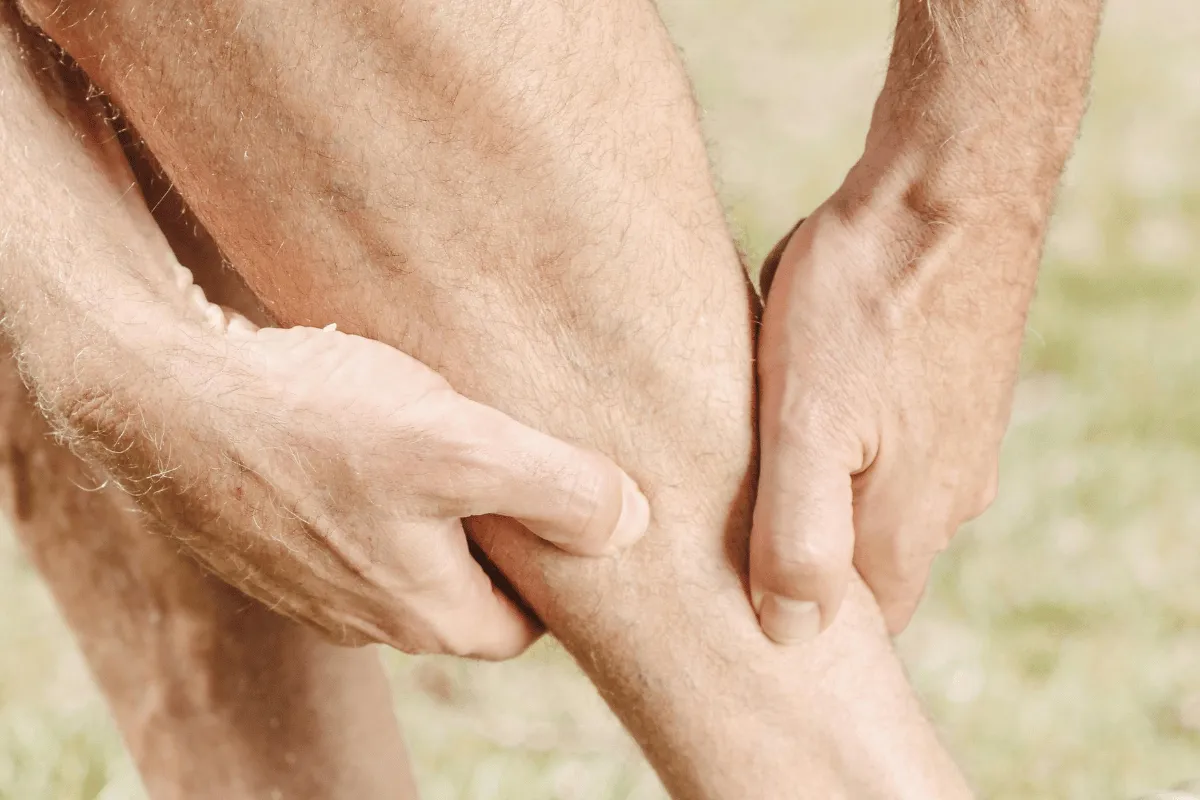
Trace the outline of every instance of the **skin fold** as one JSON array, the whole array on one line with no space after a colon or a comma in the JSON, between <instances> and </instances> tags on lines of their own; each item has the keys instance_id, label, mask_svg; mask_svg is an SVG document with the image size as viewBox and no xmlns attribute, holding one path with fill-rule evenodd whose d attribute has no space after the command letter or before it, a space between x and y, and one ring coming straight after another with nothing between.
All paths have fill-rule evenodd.
<instances>
[{"instance_id":1,"label":"skin fold","mask_svg":"<svg viewBox=\"0 0 1200 800\"><path fill-rule=\"evenodd\" d=\"M836 622L815 645L782 649L763 636L747 595L748 544L756 462L753 351L757 306L716 201L687 80L652 7L639 2L342 4L313 10L263 2L24 4L24 9L118 103L221 248L279 323L345 330L394 346L443 375L455 391L565 440L603 452L632 475L651 502L652 525L641 543L610 558L582 559L557 551L505 518L479 517L469 527L478 545L579 662L639 741L675 796L687 798L960 798L971 794L923 718L893 654L878 610L863 584L854 580ZM126 382L151 381L159 368L225 381L222 396L236 404L239 381L203 362L187 363L199 347L258 347L262 334L215 324L164 344L121 327L105 359L128 365ZM137 418L118 403L72 405L88 395L63 372L38 372L43 397L61 399L64 424L96 452L139 432ZM139 302L139 327L171 331L170 290L161 288ZM186 433L165 414L153 428L168 442L186 442ZM322 331L306 341L332 343L344 334Z\"/></svg>"}]
</instances>

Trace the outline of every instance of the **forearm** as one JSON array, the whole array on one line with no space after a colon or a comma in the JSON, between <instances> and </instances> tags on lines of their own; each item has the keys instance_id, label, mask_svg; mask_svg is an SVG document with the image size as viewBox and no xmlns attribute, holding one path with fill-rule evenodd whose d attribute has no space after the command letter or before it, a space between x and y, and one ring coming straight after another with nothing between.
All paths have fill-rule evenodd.
<instances>
[{"instance_id":1,"label":"forearm","mask_svg":"<svg viewBox=\"0 0 1200 800\"><path fill-rule=\"evenodd\" d=\"M0 343L0 452L22 455L0 464L0 511L51 592L107 702L150 796L158 800L261 798L281 791L285 797L344 799L417 797L404 763L403 746L391 712L389 690L375 652L334 647L309 628L279 616L209 574L169 538L157 534L124 494L58 444L16 375L6 343ZM19 487L15 499L9 492L10 484Z\"/></svg>"},{"instance_id":2,"label":"forearm","mask_svg":"<svg viewBox=\"0 0 1200 800\"><path fill-rule=\"evenodd\" d=\"M18 359L51 414L64 409L58 404L73 402L81 391L102 388L102 384L87 385L89 364L123 365L121 378L132 382L139 371L133 341L157 338L162 331L146 328L176 310L185 319L193 309L183 294L175 292L180 268L169 246L149 213L106 115L108 110L101 99L84 100L87 78L62 64L50 45L27 29L10 4L0 5L0 91L4 95L5 113L0 125L0 169L5 185L0 204L0 326L14 341Z\"/></svg>"},{"instance_id":3,"label":"forearm","mask_svg":"<svg viewBox=\"0 0 1200 800\"><path fill-rule=\"evenodd\" d=\"M1013 211L1030 225L1044 225L1059 177L1073 145L1086 104L1094 43L1101 14L1102 0L1069 0L1049 3L1024 0L902 0L886 82L875 106L864 158L848 181L860 190L895 195L923 222L944 222L996 213L997 207Z\"/></svg>"},{"instance_id":4,"label":"forearm","mask_svg":"<svg viewBox=\"0 0 1200 800\"><path fill-rule=\"evenodd\" d=\"M412 353L443 373L457 389L551 432L595 446L629 469L652 500L655 522L645 540L624 557L590 562L563 556L500 520L477 520L475 534L487 552L580 661L680 797L961 797L967 793L916 707L867 594L857 587L839 626L812 648L777 649L759 631L744 584L753 454L752 300L712 189L686 81L649 4L529 2L518 8L440 2L378 6L370 19L351 7L324 19L271 17L257 4L227 7L138 4L145 29L65 17L48 21L117 97L224 248L280 319L361 331ZM196 53L200 63L178 64L178 52Z\"/></svg>"}]
</instances>

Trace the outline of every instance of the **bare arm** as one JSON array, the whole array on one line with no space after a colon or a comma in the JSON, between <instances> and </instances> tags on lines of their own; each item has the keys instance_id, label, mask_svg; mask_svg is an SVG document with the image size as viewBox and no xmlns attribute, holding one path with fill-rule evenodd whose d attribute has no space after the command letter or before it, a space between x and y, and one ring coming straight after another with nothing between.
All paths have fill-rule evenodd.
<instances>
[{"instance_id":1,"label":"bare arm","mask_svg":"<svg viewBox=\"0 0 1200 800\"><path fill-rule=\"evenodd\" d=\"M962 522L985 509L997 491L997 455L1008 418L1024 326L1056 186L1078 130L1086 99L1101 0L1044 3L1000 0L902 0L888 75L875 107L864 154L835 193L764 266L763 283L769 292L758 365L763 389L761 486L752 545L751 583L769 600L762 605L763 628L780 642L807 639L832 621L856 567L876 596L894 632L907 625L924 588L931 562Z\"/></svg>"},{"instance_id":2,"label":"bare arm","mask_svg":"<svg viewBox=\"0 0 1200 800\"><path fill-rule=\"evenodd\" d=\"M1034 223L1043 224L1085 108L1102 0L1069 0L1055 4L1025 0L902 0L888 73L871 125L860 180L881 174L879 158L906 156L922 169L899 173L931 198L925 205L910 199L914 211L940 218L936 203L973 203L992 209L996 204L1017 206Z\"/></svg>"}]
</instances>

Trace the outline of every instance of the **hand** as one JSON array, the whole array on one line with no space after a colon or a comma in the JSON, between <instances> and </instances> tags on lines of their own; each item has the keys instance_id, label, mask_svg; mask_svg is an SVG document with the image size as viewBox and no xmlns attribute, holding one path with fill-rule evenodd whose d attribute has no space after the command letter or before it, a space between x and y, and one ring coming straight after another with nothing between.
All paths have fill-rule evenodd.
<instances>
[{"instance_id":1,"label":"hand","mask_svg":"<svg viewBox=\"0 0 1200 800\"><path fill-rule=\"evenodd\" d=\"M750 574L753 600L766 634L784 644L814 637L834 620L853 566L872 589L893 634L905 628L924 590L934 556L944 549L960 524L984 511L996 494L998 450L1008 419L1023 327L1041 242L1041 229L999 209L927 219L902 202L863 201L862 194L845 188L782 241L764 266L763 289L767 299L759 348L762 464L752 536Z\"/></svg>"},{"instance_id":2,"label":"hand","mask_svg":"<svg viewBox=\"0 0 1200 800\"><path fill-rule=\"evenodd\" d=\"M56 430L77 453L101 467L164 532L214 573L273 609L315 626L340 643L382 642L404 650L501 658L519 653L538 635L536 625L496 586L472 557L460 518L488 513L514 517L539 536L577 554L598 555L632 543L648 527L649 504L609 458L539 433L460 395L425 365L385 345L328 329L262 329L206 300L147 207L113 128L112 109L81 84L82 73L62 66L61 55L38 36L0 45L0 88L11 110L0 123L0 170L13 190L0 193L0 334L11 340L27 383ZM219 269L218 249L189 222L181 205L169 218L176 246L201 268ZM280 280L304 285L313 264L281 262ZM6 36L25 27L0 5L0 28Z\"/></svg>"},{"instance_id":3,"label":"hand","mask_svg":"<svg viewBox=\"0 0 1200 800\"><path fill-rule=\"evenodd\" d=\"M82 366L85 385L106 387L101 391L76 393L60 423L87 453L104 464L157 521L218 575L273 608L314 625L341 643L381 642L406 651L502 658L520 653L540 631L492 582L470 553L460 518L490 513L514 517L539 536L571 552L596 556L613 552L639 538L649 523L649 506L630 479L608 458L527 428L497 411L460 396L436 373L401 352L371 340L317 328L262 329L209 303L180 267L189 321L137 319L144 302L119 315L123 331L158 331L120 349L138 355L102 365L110 385Z\"/></svg>"}]
</instances>

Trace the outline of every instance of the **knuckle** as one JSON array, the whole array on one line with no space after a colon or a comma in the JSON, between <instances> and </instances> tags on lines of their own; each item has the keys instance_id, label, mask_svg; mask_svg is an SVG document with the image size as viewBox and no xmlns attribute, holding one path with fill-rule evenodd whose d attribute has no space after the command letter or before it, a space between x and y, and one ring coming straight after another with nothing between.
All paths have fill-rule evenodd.
<instances>
[{"instance_id":1,"label":"knuckle","mask_svg":"<svg viewBox=\"0 0 1200 800\"><path fill-rule=\"evenodd\" d=\"M607 514L606 494L610 488L598 470L589 468L571 470L570 474L560 472L555 476L548 478L548 483L558 483L562 488L561 492L548 493L546 500L548 513L557 521L556 525L574 542L582 544L606 541L616 521L615 516Z\"/></svg>"},{"instance_id":2,"label":"knuckle","mask_svg":"<svg viewBox=\"0 0 1200 800\"><path fill-rule=\"evenodd\" d=\"M794 537L774 537L769 548L769 569L775 581L783 585L798 585L808 583L836 568L838 561L838 555L832 547L822 540L805 537Z\"/></svg>"},{"instance_id":3,"label":"knuckle","mask_svg":"<svg viewBox=\"0 0 1200 800\"><path fill-rule=\"evenodd\" d=\"M973 519L982 515L994 503L998 496L999 486L999 474L998 469L992 468L975 492L970 503L966 509L967 519Z\"/></svg>"},{"instance_id":4,"label":"knuckle","mask_svg":"<svg viewBox=\"0 0 1200 800\"><path fill-rule=\"evenodd\" d=\"M434 653L459 657L468 657L474 655L477 648L477 644L473 637L464 630L462 626L449 621L439 620L431 624L426 641L426 653Z\"/></svg>"}]
</instances>

